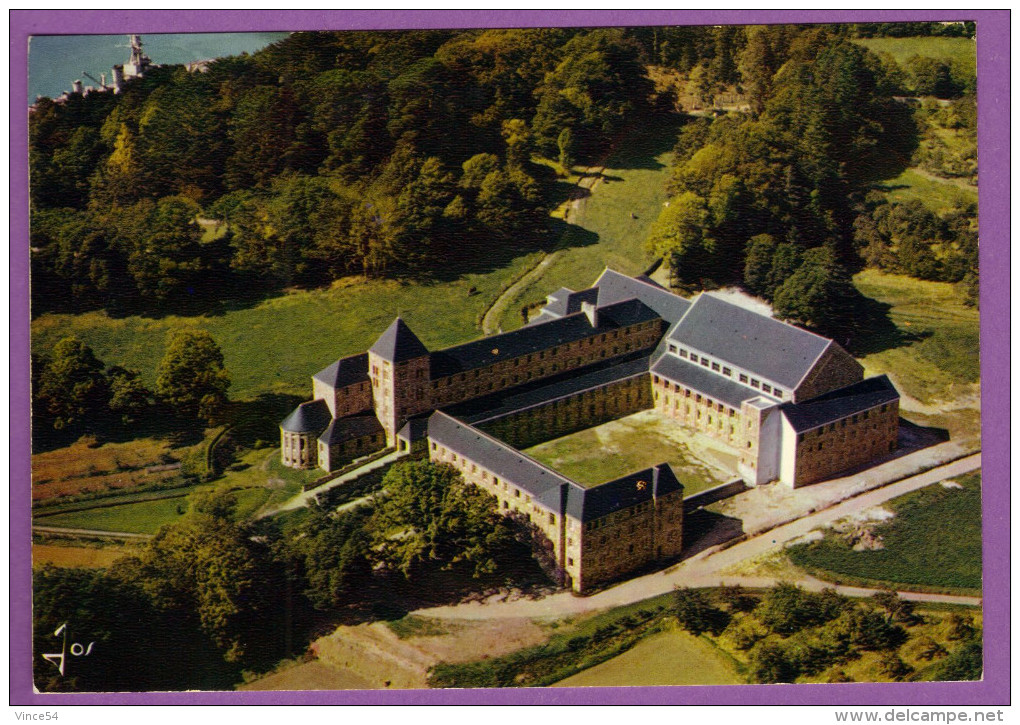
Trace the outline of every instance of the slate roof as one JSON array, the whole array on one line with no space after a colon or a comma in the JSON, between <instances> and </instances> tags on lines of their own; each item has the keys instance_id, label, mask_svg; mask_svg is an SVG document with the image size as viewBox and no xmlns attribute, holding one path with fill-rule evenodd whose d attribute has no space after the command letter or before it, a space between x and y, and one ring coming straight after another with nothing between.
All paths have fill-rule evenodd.
<instances>
[{"instance_id":1,"label":"slate roof","mask_svg":"<svg viewBox=\"0 0 1020 725\"><path fill-rule=\"evenodd\" d=\"M333 445L383 432L383 428L375 416L370 414L365 414L333 419L318 440L329 445Z\"/></svg>"},{"instance_id":2,"label":"slate roof","mask_svg":"<svg viewBox=\"0 0 1020 725\"><path fill-rule=\"evenodd\" d=\"M565 373L533 383L445 408L448 413L473 424L498 418L532 407L548 403L559 398L602 387L612 383L648 373L648 355L640 354L621 361L615 358L610 364L602 363Z\"/></svg>"},{"instance_id":3,"label":"slate roof","mask_svg":"<svg viewBox=\"0 0 1020 725\"><path fill-rule=\"evenodd\" d=\"M560 486L567 485L579 487L568 479L509 446L469 425L438 410L428 418L428 437L450 450L482 465L499 478L512 483L537 498L549 493L553 493L553 501L558 499ZM554 511L562 511L557 505L552 507Z\"/></svg>"},{"instance_id":4,"label":"slate roof","mask_svg":"<svg viewBox=\"0 0 1020 725\"><path fill-rule=\"evenodd\" d=\"M312 433L319 434L330 424L331 416L326 402L320 398L300 405L280 423L281 430L294 433Z\"/></svg>"},{"instance_id":5,"label":"slate roof","mask_svg":"<svg viewBox=\"0 0 1020 725\"><path fill-rule=\"evenodd\" d=\"M431 354L431 378L435 379L493 364L497 362L547 350L553 347L583 339L611 330L642 322L655 320L659 317L654 311L636 299L631 299L598 310L598 327L593 329L588 319L583 313L578 313L438 351Z\"/></svg>"},{"instance_id":6,"label":"slate roof","mask_svg":"<svg viewBox=\"0 0 1020 725\"><path fill-rule=\"evenodd\" d=\"M760 393L723 376L710 372L699 365L688 362L671 354L664 354L653 363L651 372L692 389L714 400L738 409L744 401L758 397Z\"/></svg>"},{"instance_id":7,"label":"slate roof","mask_svg":"<svg viewBox=\"0 0 1020 725\"><path fill-rule=\"evenodd\" d=\"M557 316L565 316L581 311L582 302L586 302L597 305L599 293L596 288L591 288L577 292L573 292L567 288L562 288L551 296L552 300L544 309Z\"/></svg>"},{"instance_id":8,"label":"slate roof","mask_svg":"<svg viewBox=\"0 0 1020 725\"><path fill-rule=\"evenodd\" d=\"M744 369L793 391L832 341L796 327L741 307L707 293L700 295L670 334L670 340L681 345L697 349L706 354Z\"/></svg>"},{"instance_id":9,"label":"slate roof","mask_svg":"<svg viewBox=\"0 0 1020 725\"><path fill-rule=\"evenodd\" d=\"M329 385L334 388L340 388L361 382L368 382L368 353L361 353L356 355L341 358L326 368L316 373L313 378Z\"/></svg>"},{"instance_id":10,"label":"slate roof","mask_svg":"<svg viewBox=\"0 0 1020 725\"><path fill-rule=\"evenodd\" d=\"M650 500L655 496L659 496L678 491L683 491L683 487L668 464L664 463L591 488L583 489L579 495L568 495L566 513L582 522L591 521Z\"/></svg>"},{"instance_id":11,"label":"slate roof","mask_svg":"<svg viewBox=\"0 0 1020 725\"><path fill-rule=\"evenodd\" d=\"M423 356L428 354L428 350L402 319L398 317L381 335L370 349L370 351L391 362L396 363Z\"/></svg>"},{"instance_id":12,"label":"slate roof","mask_svg":"<svg viewBox=\"0 0 1020 725\"><path fill-rule=\"evenodd\" d=\"M428 432L428 416L419 416L408 420L398 433L398 436L413 443L426 437Z\"/></svg>"},{"instance_id":13,"label":"slate roof","mask_svg":"<svg viewBox=\"0 0 1020 725\"><path fill-rule=\"evenodd\" d=\"M803 432L847 417L882 404L892 402L899 399L899 394L886 375L880 375L842 388L801 403L787 402L779 408L796 432Z\"/></svg>"},{"instance_id":14,"label":"slate roof","mask_svg":"<svg viewBox=\"0 0 1020 725\"><path fill-rule=\"evenodd\" d=\"M690 301L667 290L645 276L632 278L607 268L595 283L594 287L598 289L598 303L599 307L613 304L622 300L636 298L652 309L671 325L681 318L691 305Z\"/></svg>"}]
</instances>

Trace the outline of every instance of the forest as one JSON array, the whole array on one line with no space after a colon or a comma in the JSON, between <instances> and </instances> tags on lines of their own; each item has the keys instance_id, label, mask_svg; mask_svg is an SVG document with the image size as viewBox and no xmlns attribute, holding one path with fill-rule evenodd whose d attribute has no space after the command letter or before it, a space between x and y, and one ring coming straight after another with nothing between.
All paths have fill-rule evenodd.
<instances>
[{"instance_id":1,"label":"forest","mask_svg":"<svg viewBox=\"0 0 1020 725\"><path fill-rule=\"evenodd\" d=\"M121 93L38 101L30 116L32 313L103 308L115 314L158 311L201 312L226 299L250 298L291 286L318 286L347 275L433 278L480 262L495 248L526 251L548 244L551 183L575 163L595 163L634 124L684 124L676 149L672 197L647 244L669 264L681 290L737 283L775 303L780 316L831 332L846 326L832 304L850 293L848 274L866 264L929 279L976 284L976 209L951 207L938 213L873 194L875 181L915 161L936 175L975 179L974 159L945 147L949 130L976 131L973 68L917 55L900 65L887 53L873 53L854 40L895 35L972 35L972 25L888 25L630 28L328 33L299 32L253 55L216 60L201 74L176 66L160 67ZM746 102L733 110L693 116L681 112L677 87L652 82L650 69L675 74L707 109L728 92ZM917 109L902 96L930 98Z\"/></svg>"}]
</instances>

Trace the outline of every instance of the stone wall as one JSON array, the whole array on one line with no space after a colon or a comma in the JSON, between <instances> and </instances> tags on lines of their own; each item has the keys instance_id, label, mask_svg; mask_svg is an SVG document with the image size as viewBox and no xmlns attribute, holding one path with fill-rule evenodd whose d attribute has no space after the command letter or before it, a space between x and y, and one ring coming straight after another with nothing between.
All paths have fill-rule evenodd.
<instances>
[{"instance_id":1,"label":"stone wall","mask_svg":"<svg viewBox=\"0 0 1020 725\"><path fill-rule=\"evenodd\" d=\"M290 432L281 430L281 458L284 465L297 468L315 468L318 464L318 457L317 438L316 434Z\"/></svg>"},{"instance_id":2,"label":"stone wall","mask_svg":"<svg viewBox=\"0 0 1020 725\"><path fill-rule=\"evenodd\" d=\"M335 470L358 458L383 449L387 443L384 432L380 432L351 439L342 443L329 446L319 441L318 463L327 472Z\"/></svg>"},{"instance_id":3,"label":"stone wall","mask_svg":"<svg viewBox=\"0 0 1020 725\"><path fill-rule=\"evenodd\" d=\"M862 381L864 376L863 366L838 345L832 342L794 392L794 402L802 402L826 393Z\"/></svg>"},{"instance_id":4,"label":"stone wall","mask_svg":"<svg viewBox=\"0 0 1020 725\"><path fill-rule=\"evenodd\" d=\"M835 473L868 463L896 449L899 424L898 401L894 401L797 435L795 470L793 486L798 487L831 477Z\"/></svg>"},{"instance_id":5,"label":"stone wall","mask_svg":"<svg viewBox=\"0 0 1020 725\"><path fill-rule=\"evenodd\" d=\"M553 400L543 404L477 423L476 427L518 449L525 448L584 429L592 427L651 408L651 397L648 373L639 375L603 386Z\"/></svg>"},{"instance_id":6,"label":"stone wall","mask_svg":"<svg viewBox=\"0 0 1020 725\"><path fill-rule=\"evenodd\" d=\"M339 388L334 388L327 383L313 378L313 391L312 400L321 399L325 400L334 419L367 411L372 408L372 398L371 385L369 381L364 381Z\"/></svg>"},{"instance_id":7,"label":"stone wall","mask_svg":"<svg viewBox=\"0 0 1020 725\"><path fill-rule=\"evenodd\" d=\"M637 350L649 349L657 343L663 333L662 320L654 320L607 332L598 333L584 339L551 347L546 350L500 361L491 365L436 379L431 382L432 407L438 408L496 392L586 366L607 359L624 355Z\"/></svg>"},{"instance_id":8,"label":"stone wall","mask_svg":"<svg viewBox=\"0 0 1020 725\"><path fill-rule=\"evenodd\" d=\"M714 400L697 391L658 376L653 376L653 405L656 411L693 429L707 434L738 448L745 437L741 427L742 418L739 411L727 405Z\"/></svg>"}]
</instances>

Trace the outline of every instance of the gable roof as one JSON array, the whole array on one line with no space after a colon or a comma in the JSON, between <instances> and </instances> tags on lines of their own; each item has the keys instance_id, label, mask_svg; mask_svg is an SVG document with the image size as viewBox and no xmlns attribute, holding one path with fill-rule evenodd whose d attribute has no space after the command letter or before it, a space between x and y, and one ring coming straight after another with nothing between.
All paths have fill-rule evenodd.
<instances>
[{"instance_id":1,"label":"gable roof","mask_svg":"<svg viewBox=\"0 0 1020 725\"><path fill-rule=\"evenodd\" d=\"M695 301L670 334L669 339L681 345L693 348L779 384L792 391L803 379L832 341L818 335L736 305L704 292Z\"/></svg>"},{"instance_id":2,"label":"gable roof","mask_svg":"<svg viewBox=\"0 0 1020 725\"><path fill-rule=\"evenodd\" d=\"M714 400L725 404L738 410L744 401L758 397L762 394L730 379L670 354L663 354L652 365L651 372L696 391Z\"/></svg>"},{"instance_id":3,"label":"gable roof","mask_svg":"<svg viewBox=\"0 0 1020 725\"><path fill-rule=\"evenodd\" d=\"M594 328L585 314L580 312L478 340L431 353L431 378L435 379L494 364L501 361L547 350L560 345L588 338L605 331L657 319L656 313L638 300L632 299L598 310L598 327Z\"/></svg>"},{"instance_id":4,"label":"gable roof","mask_svg":"<svg viewBox=\"0 0 1020 725\"><path fill-rule=\"evenodd\" d=\"M899 399L899 394L886 375L880 375L830 392L802 403L784 403L779 409L797 433L834 422L863 411Z\"/></svg>"},{"instance_id":5,"label":"gable roof","mask_svg":"<svg viewBox=\"0 0 1020 725\"><path fill-rule=\"evenodd\" d=\"M635 278L629 277L613 270L606 268L592 287L598 288L598 307L614 304L622 300L634 298L640 300L671 325L681 318L691 305L690 301L673 293L659 285L644 275Z\"/></svg>"},{"instance_id":6,"label":"gable roof","mask_svg":"<svg viewBox=\"0 0 1020 725\"><path fill-rule=\"evenodd\" d=\"M339 359L329 366L313 375L314 379L327 384L335 389L341 388L356 383L368 381L368 356L366 352Z\"/></svg>"},{"instance_id":7,"label":"gable roof","mask_svg":"<svg viewBox=\"0 0 1020 725\"><path fill-rule=\"evenodd\" d=\"M320 436L318 440L328 445L339 444L351 440L383 432L383 428L375 416L370 414L343 417L332 420L327 428Z\"/></svg>"},{"instance_id":8,"label":"gable roof","mask_svg":"<svg viewBox=\"0 0 1020 725\"><path fill-rule=\"evenodd\" d=\"M369 350L389 362L397 363L423 356L428 355L428 350L401 318L397 317Z\"/></svg>"},{"instance_id":9,"label":"gable roof","mask_svg":"<svg viewBox=\"0 0 1020 725\"><path fill-rule=\"evenodd\" d=\"M585 489L577 493L571 491L567 499L566 513L583 522L592 521L663 495L678 491L683 491L683 487L668 464L663 463L647 469L626 475L618 479Z\"/></svg>"},{"instance_id":10,"label":"gable roof","mask_svg":"<svg viewBox=\"0 0 1020 725\"><path fill-rule=\"evenodd\" d=\"M286 432L299 433L310 433L319 434L329 425L331 418L328 406L322 398L300 404L279 426Z\"/></svg>"}]
</instances>

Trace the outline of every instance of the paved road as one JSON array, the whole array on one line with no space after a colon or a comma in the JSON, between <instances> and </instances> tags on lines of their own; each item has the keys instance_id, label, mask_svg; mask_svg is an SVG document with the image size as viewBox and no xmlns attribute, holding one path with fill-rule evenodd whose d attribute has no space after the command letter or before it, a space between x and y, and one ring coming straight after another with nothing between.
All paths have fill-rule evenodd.
<instances>
[{"instance_id":1,"label":"paved road","mask_svg":"<svg viewBox=\"0 0 1020 725\"><path fill-rule=\"evenodd\" d=\"M73 536L87 538L107 538L130 539L140 539L145 540L153 538L153 535L137 533L70 528L32 525L32 529L33 533L44 533Z\"/></svg>"},{"instance_id":2,"label":"paved road","mask_svg":"<svg viewBox=\"0 0 1020 725\"><path fill-rule=\"evenodd\" d=\"M481 619L508 617L556 617L624 605L671 591L677 586L705 587L739 583L746 586L772 586L776 579L722 575L722 573L741 561L752 559L781 547L814 529L849 515L878 505L898 496L979 468L981 464L979 453L861 494L828 508L779 526L729 547L716 546L666 570L630 580L588 597L579 597L565 591L539 599L519 599L504 601L471 602L450 606L423 609L415 612L422 616L446 618ZM981 598L901 592L902 596L911 600L946 602L979 605ZM877 590L855 587L834 586L816 579L805 578L797 583L814 590L830 586L848 595L868 596Z\"/></svg>"}]
</instances>

